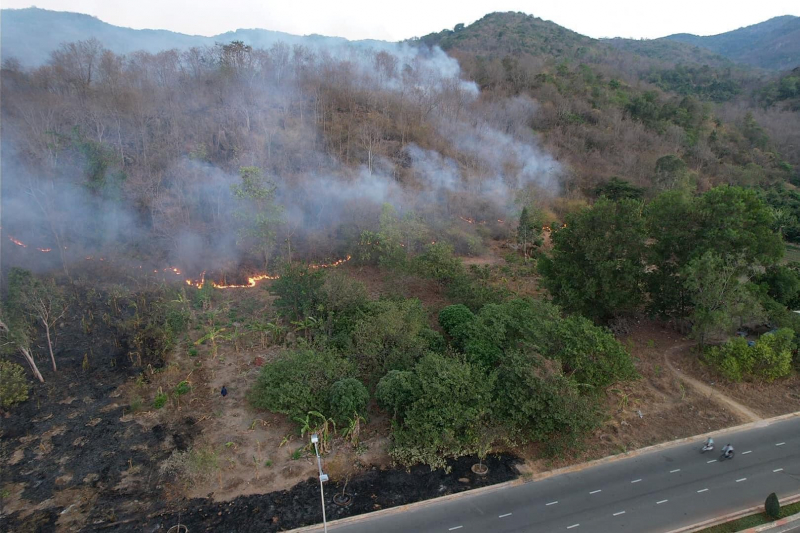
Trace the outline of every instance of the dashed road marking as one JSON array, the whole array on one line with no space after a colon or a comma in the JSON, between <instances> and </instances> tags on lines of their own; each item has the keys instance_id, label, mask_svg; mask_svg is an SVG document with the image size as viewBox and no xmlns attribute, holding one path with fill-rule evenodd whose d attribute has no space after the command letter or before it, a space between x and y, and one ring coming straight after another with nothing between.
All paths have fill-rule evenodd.
<instances>
[{"instance_id":1,"label":"dashed road marking","mask_svg":"<svg viewBox=\"0 0 800 533\"><path fill-rule=\"evenodd\" d=\"M546 506L554 505L558 503L558 501L552 501L554 502L547 503Z\"/></svg>"},{"instance_id":2,"label":"dashed road marking","mask_svg":"<svg viewBox=\"0 0 800 533\"><path fill-rule=\"evenodd\" d=\"M569 526L565 529L571 529L579 526L581 524L577 523L579 524L574 524L570 526Z\"/></svg>"},{"instance_id":3,"label":"dashed road marking","mask_svg":"<svg viewBox=\"0 0 800 533\"><path fill-rule=\"evenodd\" d=\"M635 483L640 482L642 481L641 477L640 479L638 479L631 481L631 483Z\"/></svg>"},{"instance_id":4,"label":"dashed road marking","mask_svg":"<svg viewBox=\"0 0 800 533\"><path fill-rule=\"evenodd\" d=\"M613 516L618 516L624 514L625 514L626 511L621 511L616 513L613 513L612 517Z\"/></svg>"},{"instance_id":5,"label":"dashed road marking","mask_svg":"<svg viewBox=\"0 0 800 533\"><path fill-rule=\"evenodd\" d=\"M773 473L783 471L783 468L779 468L772 471L775 472Z\"/></svg>"},{"instance_id":6,"label":"dashed road marking","mask_svg":"<svg viewBox=\"0 0 800 533\"><path fill-rule=\"evenodd\" d=\"M502 518L507 517L512 515L512 513L508 513L500 515L499 516L498 518Z\"/></svg>"},{"instance_id":7,"label":"dashed road marking","mask_svg":"<svg viewBox=\"0 0 800 533\"><path fill-rule=\"evenodd\" d=\"M740 478L742 479L738 479L736 480L737 484L739 482L746 481L747 478Z\"/></svg>"},{"instance_id":8,"label":"dashed road marking","mask_svg":"<svg viewBox=\"0 0 800 533\"><path fill-rule=\"evenodd\" d=\"M449 528L449 531L457 530L462 528L464 526L460 525L458 526L457 526Z\"/></svg>"},{"instance_id":9,"label":"dashed road marking","mask_svg":"<svg viewBox=\"0 0 800 533\"><path fill-rule=\"evenodd\" d=\"M749 451L742 452L742 455L748 454L752 453L752 450L747 450Z\"/></svg>"},{"instance_id":10,"label":"dashed road marking","mask_svg":"<svg viewBox=\"0 0 800 533\"><path fill-rule=\"evenodd\" d=\"M715 459L713 460L707 461L707 464L713 463L718 461Z\"/></svg>"},{"instance_id":11,"label":"dashed road marking","mask_svg":"<svg viewBox=\"0 0 800 533\"><path fill-rule=\"evenodd\" d=\"M601 492L602 489L597 489L599 490L592 491L588 494L592 495L590 494L595 494Z\"/></svg>"},{"instance_id":12,"label":"dashed road marking","mask_svg":"<svg viewBox=\"0 0 800 533\"><path fill-rule=\"evenodd\" d=\"M785 445L785 442L779 442L781 443L776 443L776 446L781 446Z\"/></svg>"},{"instance_id":13,"label":"dashed road marking","mask_svg":"<svg viewBox=\"0 0 800 533\"><path fill-rule=\"evenodd\" d=\"M660 505L660 504L668 502L668 500L664 499L666 500L662 500L655 503L658 505Z\"/></svg>"},{"instance_id":14,"label":"dashed road marking","mask_svg":"<svg viewBox=\"0 0 800 533\"><path fill-rule=\"evenodd\" d=\"M682 469L674 469L676 470L671 470L670 473L675 473L680 471Z\"/></svg>"},{"instance_id":15,"label":"dashed road marking","mask_svg":"<svg viewBox=\"0 0 800 533\"><path fill-rule=\"evenodd\" d=\"M697 493L700 493L705 492L709 490L708 488L703 488L705 489L698 490Z\"/></svg>"}]
</instances>

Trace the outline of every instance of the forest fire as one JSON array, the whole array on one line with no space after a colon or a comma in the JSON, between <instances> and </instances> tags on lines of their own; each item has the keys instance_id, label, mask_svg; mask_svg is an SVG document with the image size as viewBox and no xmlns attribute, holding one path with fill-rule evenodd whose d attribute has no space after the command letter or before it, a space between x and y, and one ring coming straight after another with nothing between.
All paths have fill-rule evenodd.
<instances>
[{"instance_id":1,"label":"forest fire","mask_svg":"<svg viewBox=\"0 0 800 533\"><path fill-rule=\"evenodd\" d=\"M259 281L266 280L276 280L280 278L280 275L260 274L249 276L246 284L229 284L225 283L211 282L212 287L217 289L252 288L256 286ZM348 255L346 258L340 259L331 263L315 264L308 265L310 269L332 268L340 266L350 260L352 256ZM205 283L205 277L206 273L204 270L199 279L194 280L190 279L185 280L186 284L198 288L202 288ZM176 273L179 273L176 268Z\"/></svg>"}]
</instances>

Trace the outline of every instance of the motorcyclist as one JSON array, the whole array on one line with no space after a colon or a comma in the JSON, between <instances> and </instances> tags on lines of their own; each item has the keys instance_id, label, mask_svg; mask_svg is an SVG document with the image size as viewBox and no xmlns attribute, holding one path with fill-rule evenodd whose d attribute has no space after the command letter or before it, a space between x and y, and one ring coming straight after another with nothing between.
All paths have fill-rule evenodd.
<instances>
[{"instance_id":1,"label":"motorcyclist","mask_svg":"<svg viewBox=\"0 0 800 533\"><path fill-rule=\"evenodd\" d=\"M732 456L734 449L730 444L726 444L726 445L722 450L726 458L730 458Z\"/></svg>"},{"instance_id":2,"label":"motorcyclist","mask_svg":"<svg viewBox=\"0 0 800 533\"><path fill-rule=\"evenodd\" d=\"M706 441L703 447L704 450L712 450L714 446L714 442L713 438L709 437Z\"/></svg>"}]
</instances>

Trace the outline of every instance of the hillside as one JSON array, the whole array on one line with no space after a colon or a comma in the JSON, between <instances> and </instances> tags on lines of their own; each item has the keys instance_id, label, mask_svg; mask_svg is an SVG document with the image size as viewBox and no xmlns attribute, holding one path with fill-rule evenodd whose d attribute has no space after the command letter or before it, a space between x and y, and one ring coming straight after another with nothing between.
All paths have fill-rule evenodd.
<instances>
[{"instance_id":1,"label":"hillside","mask_svg":"<svg viewBox=\"0 0 800 533\"><path fill-rule=\"evenodd\" d=\"M663 40L677 41L705 48L735 61L766 69L781 70L788 70L800 65L800 17L786 15L732 31L712 36L700 36L689 34L675 34L663 38Z\"/></svg>"},{"instance_id":2,"label":"hillside","mask_svg":"<svg viewBox=\"0 0 800 533\"><path fill-rule=\"evenodd\" d=\"M209 37L183 34L166 30L139 30L111 25L91 16L77 13L54 11L36 8L20 9L3 9L0 18L0 42L3 58L14 57L26 66L39 66L50 58L50 53L64 43L95 38L106 48L117 54L128 54L139 50L154 53L171 49L185 50L192 47L211 46L218 42L226 43L238 40L255 47L267 48L276 43L299 44L338 45L349 42L343 38L319 36L299 36L281 32L262 29L240 29ZM380 41L355 41L367 45L378 45Z\"/></svg>"},{"instance_id":3,"label":"hillside","mask_svg":"<svg viewBox=\"0 0 800 533\"><path fill-rule=\"evenodd\" d=\"M595 40L526 14L499 13L406 43L373 43L360 49L340 39L240 29L211 38L116 28L89 17L24 9L3 19L5 39L32 64L6 60L0 68L0 201L0 454L2 461L0 531L285 531L321 520L316 451L323 455L330 520L405 504L735 425L735 412L682 382L713 382L763 417L797 409L800 266L783 264L784 240L800 244L800 122L792 109L800 93L800 72L767 81L698 47L670 41L643 44L640 51ZM779 327L750 348L736 330ZM687 333L714 346L703 355L685 341Z\"/></svg>"}]
</instances>

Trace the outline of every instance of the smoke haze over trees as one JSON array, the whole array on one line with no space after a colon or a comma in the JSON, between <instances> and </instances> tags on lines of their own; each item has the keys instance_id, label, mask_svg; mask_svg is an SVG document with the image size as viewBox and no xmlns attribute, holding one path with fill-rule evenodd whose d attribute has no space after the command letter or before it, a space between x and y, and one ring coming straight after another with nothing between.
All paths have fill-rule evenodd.
<instances>
[{"instance_id":1,"label":"smoke haze over trees","mask_svg":"<svg viewBox=\"0 0 800 533\"><path fill-rule=\"evenodd\" d=\"M264 51L237 42L208 48L117 56L90 39L60 46L45 66L28 71L7 60L3 73L3 163L4 233L32 246L60 251L65 265L76 258L109 250L135 250L134 256L164 260L191 269L217 268L240 258L238 213L245 205L233 194L242 181L239 168L256 168L275 189L275 202L283 209L275 224L276 240L317 258L344 255L362 230L376 227L382 203L391 203L400 212L424 218L434 233L445 230L459 216L500 220L513 210L516 192L535 188L538 195L558 195L560 166L538 147L527 126L535 115L536 103L525 97L484 99L472 82L461 79L458 63L439 50L400 45L380 52L353 48L325 49L277 44Z\"/></svg>"}]
</instances>

